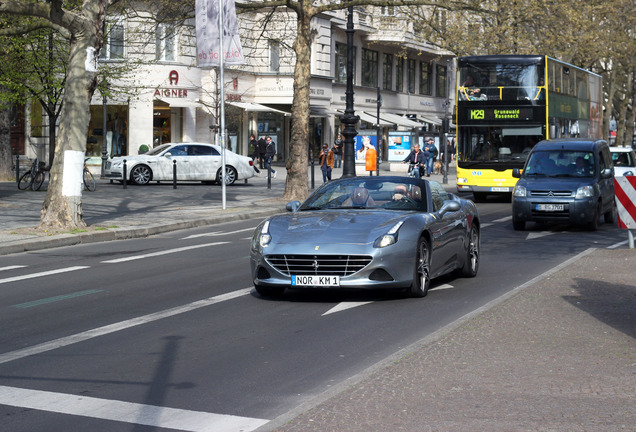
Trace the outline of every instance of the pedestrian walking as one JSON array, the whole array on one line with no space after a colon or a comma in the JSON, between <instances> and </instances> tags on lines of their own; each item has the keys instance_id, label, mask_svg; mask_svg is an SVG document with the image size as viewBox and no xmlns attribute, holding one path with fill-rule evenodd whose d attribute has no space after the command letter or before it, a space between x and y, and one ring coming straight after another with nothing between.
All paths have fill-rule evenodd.
<instances>
[{"instance_id":1,"label":"pedestrian walking","mask_svg":"<svg viewBox=\"0 0 636 432\"><path fill-rule=\"evenodd\" d=\"M251 134L250 137L249 145L248 150L249 148L249 153L248 153L253 160L253 164L255 172L260 175L260 171L258 165L257 167L259 157L258 150L258 143L256 139L254 134Z\"/></svg>"},{"instance_id":2,"label":"pedestrian walking","mask_svg":"<svg viewBox=\"0 0 636 432\"><path fill-rule=\"evenodd\" d=\"M261 169L264 169L265 167L266 156L267 142L265 138L262 137L258 140L257 144L258 154L259 164Z\"/></svg>"},{"instance_id":3,"label":"pedestrian walking","mask_svg":"<svg viewBox=\"0 0 636 432\"><path fill-rule=\"evenodd\" d=\"M276 178L276 171L271 167L273 159L276 153L276 149L275 142L268 135L265 140L266 142L265 161L265 167L271 174L272 178Z\"/></svg>"},{"instance_id":4,"label":"pedestrian walking","mask_svg":"<svg viewBox=\"0 0 636 432\"><path fill-rule=\"evenodd\" d=\"M433 166L435 155L437 150L434 141L434 137L429 137L426 144L425 143L423 151L426 161L426 165L427 177L430 177L431 173L433 170Z\"/></svg>"},{"instance_id":5,"label":"pedestrian walking","mask_svg":"<svg viewBox=\"0 0 636 432\"><path fill-rule=\"evenodd\" d=\"M332 170L334 167L334 152L328 148L328 144L325 143L322 150L319 155L320 165L323 177L323 184L331 180L332 174Z\"/></svg>"},{"instance_id":6,"label":"pedestrian walking","mask_svg":"<svg viewBox=\"0 0 636 432\"><path fill-rule=\"evenodd\" d=\"M341 134L338 134L337 138L335 141L333 150L334 156L334 167L336 168L340 168L342 163L342 157L343 153L344 141Z\"/></svg>"}]
</instances>

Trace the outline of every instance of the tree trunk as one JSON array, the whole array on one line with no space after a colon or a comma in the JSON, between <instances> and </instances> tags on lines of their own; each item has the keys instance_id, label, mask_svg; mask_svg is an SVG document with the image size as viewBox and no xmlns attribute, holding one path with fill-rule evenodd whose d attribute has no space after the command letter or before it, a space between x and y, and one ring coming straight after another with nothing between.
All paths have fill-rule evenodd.
<instances>
[{"instance_id":1,"label":"tree trunk","mask_svg":"<svg viewBox=\"0 0 636 432\"><path fill-rule=\"evenodd\" d=\"M294 45L296 60L294 72L292 115L290 153L286 166L287 170L287 177L284 198L288 200L304 200L308 194L308 150L310 113L309 108L310 91L311 41L311 33L310 24L311 18L301 11L297 11L297 35Z\"/></svg>"},{"instance_id":2,"label":"tree trunk","mask_svg":"<svg viewBox=\"0 0 636 432\"><path fill-rule=\"evenodd\" d=\"M55 114L55 106L47 107L46 110L48 115L49 123L49 132L48 136L49 140L49 160L48 162L49 166L53 166L57 139L56 137L57 131L56 125L58 118Z\"/></svg>"},{"instance_id":3,"label":"tree trunk","mask_svg":"<svg viewBox=\"0 0 636 432\"><path fill-rule=\"evenodd\" d=\"M107 0L85 0L82 19L72 33L64 98L60 119L59 133L54 157L55 162L51 167L49 188L41 211L40 229L70 229L84 227L82 208L83 175L83 162L86 149L86 140L90 118L90 101L96 86L96 73L86 70L87 49L96 47L98 34L102 28Z\"/></svg>"},{"instance_id":4,"label":"tree trunk","mask_svg":"<svg viewBox=\"0 0 636 432\"><path fill-rule=\"evenodd\" d=\"M14 178L14 173L12 167L11 136L10 109L8 104L0 102L0 181L8 181ZM3 92L4 88L0 85L0 92Z\"/></svg>"}]
</instances>

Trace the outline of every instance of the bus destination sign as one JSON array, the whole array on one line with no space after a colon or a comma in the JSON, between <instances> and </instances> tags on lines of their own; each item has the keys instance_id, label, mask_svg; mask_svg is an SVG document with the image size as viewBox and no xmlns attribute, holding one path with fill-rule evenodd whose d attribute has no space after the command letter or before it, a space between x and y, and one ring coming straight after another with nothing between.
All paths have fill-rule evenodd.
<instances>
[{"instance_id":1,"label":"bus destination sign","mask_svg":"<svg viewBox=\"0 0 636 432\"><path fill-rule=\"evenodd\" d=\"M525 107L523 108L477 108L468 110L468 121L528 121L533 119L533 108Z\"/></svg>"}]
</instances>

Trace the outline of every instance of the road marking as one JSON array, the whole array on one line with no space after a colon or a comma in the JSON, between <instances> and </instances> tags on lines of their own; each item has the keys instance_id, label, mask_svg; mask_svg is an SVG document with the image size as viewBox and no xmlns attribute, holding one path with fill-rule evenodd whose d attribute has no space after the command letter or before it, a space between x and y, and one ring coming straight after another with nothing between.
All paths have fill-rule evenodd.
<instances>
[{"instance_id":1,"label":"road marking","mask_svg":"<svg viewBox=\"0 0 636 432\"><path fill-rule=\"evenodd\" d=\"M496 223L502 222L506 222L512 220L512 216L508 216L503 218L502 218L492 221Z\"/></svg>"},{"instance_id":2,"label":"road marking","mask_svg":"<svg viewBox=\"0 0 636 432\"><path fill-rule=\"evenodd\" d=\"M10 278L0 279L0 284L12 282L29 279L51 275L79 270L89 268L89 266L75 266L71 267L42 272L35 273L19 276L12 277Z\"/></svg>"},{"instance_id":3,"label":"road marking","mask_svg":"<svg viewBox=\"0 0 636 432\"><path fill-rule=\"evenodd\" d=\"M481 223L481 228L483 228L494 225L494 223L483 223L482 225Z\"/></svg>"},{"instance_id":4,"label":"road marking","mask_svg":"<svg viewBox=\"0 0 636 432\"><path fill-rule=\"evenodd\" d=\"M450 289L454 288L454 286L449 284L442 284L444 285L440 285L433 288L430 288L429 291L438 290Z\"/></svg>"},{"instance_id":5,"label":"road marking","mask_svg":"<svg viewBox=\"0 0 636 432\"><path fill-rule=\"evenodd\" d=\"M0 364L53 350L105 335L173 316L243 296L248 294L252 291L251 287L197 301L191 303L127 320L86 331L29 347L3 354L0 354Z\"/></svg>"},{"instance_id":6,"label":"road marking","mask_svg":"<svg viewBox=\"0 0 636 432\"><path fill-rule=\"evenodd\" d=\"M11 270L21 268L27 267L24 265L11 265L13 266L0 267L0 271L4 271Z\"/></svg>"},{"instance_id":7,"label":"road marking","mask_svg":"<svg viewBox=\"0 0 636 432\"><path fill-rule=\"evenodd\" d=\"M90 290L81 291L64 295L61 295L29 302L17 304L10 307L17 308L28 308L33 307L64 300L74 298L101 292L104 290L98 289L94 289Z\"/></svg>"},{"instance_id":8,"label":"road marking","mask_svg":"<svg viewBox=\"0 0 636 432\"><path fill-rule=\"evenodd\" d=\"M629 243L629 240L627 240L619 242L607 247L607 249L614 249L626 244Z\"/></svg>"},{"instance_id":9,"label":"road marking","mask_svg":"<svg viewBox=\"0 0 636 432\"><path fill-rule=\"evenodd\" d=\"M530 232L526 238L526 240L529 240L543 237L555 234L559 233L558 232L550 231L543 231L539 232Z\"/></svg>"},{"instance_id":10,"label":"road marking","mask_svg":"<svg viewBox=\"0 0 636 432\"><path fill-rule=\"evenodd\" d=\"M115 259L103 261L100 263L118 263L130 261L152 257L181 252L200 248L220 245L230 243L228 242L215 242L213 243L209 243L189 246L172 249L151 253L133 256Z\"/></svg>"},{"instance_id":11,"label":"road marking","mask_svg":"<svg viewBox=\"0 0 636 432\"><path fill-rule=\"evenodd\" d=\"M255 227L251 227L251 228L242 229L228 232L217 231L209 233L195 234L180 239L183 240L196 238L203 237L216 236L227 235L244 232L247 231L252 231L256 228Z\"/></svg>"},{"instance_id":12,"label":"road marking","mask_svg":"<svg viewBox=\"0 0 636 432\"><path fill-rule=\"evenodd\" d=\"M339 312L353 308L371 303L373 303L373 301L368 301L364 302L342 302L337 305L321 315L324 316L330 314Z\"/></svg>"},{"instance_id":13,"label":"road marking","mask_svg":"<svg viewBox=\"0 0 636 432\"><path fill-rule=\"evenodd\" d=\"M0 386L0 404L23 408L108 420L144 425L155 427L197 432L210 431L224 432L237 431L252 431L265 424L269 420L211 413L112 400L61 393Z\"/></svg>"}]
</instances>

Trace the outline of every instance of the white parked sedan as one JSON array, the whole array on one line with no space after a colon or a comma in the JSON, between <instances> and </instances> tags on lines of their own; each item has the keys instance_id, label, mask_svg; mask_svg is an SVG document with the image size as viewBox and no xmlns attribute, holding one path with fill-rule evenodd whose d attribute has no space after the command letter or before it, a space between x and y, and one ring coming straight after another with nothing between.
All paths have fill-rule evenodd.
<instances>
[{"instance_id":1,"label":"white parked sedan","mask_svg":"<svg viewBox=\"0 0 636 432\"><path fill-rule=\"evenodd\" d=\"M615 177L629 175L636 175L636 154L632 148L628 147L610 147L610 150L614 166L614 173Z\"/></svg>"},{"instance_id":2,"label":"white parked sedan","mask_svg":"<svg viewBox=\"0 0 636 432\"><path fill-rule=\"evenodd\" d=\"M143 185L153 181L173 181L173 167L176 161L177 181L215 181L220 184L222 164L221 148L215 145L203 143L173 143L161 145L144 154L118 157L107 160L105 168L105 178L122 180L123 161L126 161L127 179L139 185ZM225 150L226 166L226 184L231 185L238 179L246 179L254 176L253 159Z\"/></svg>"}]
</instances>

